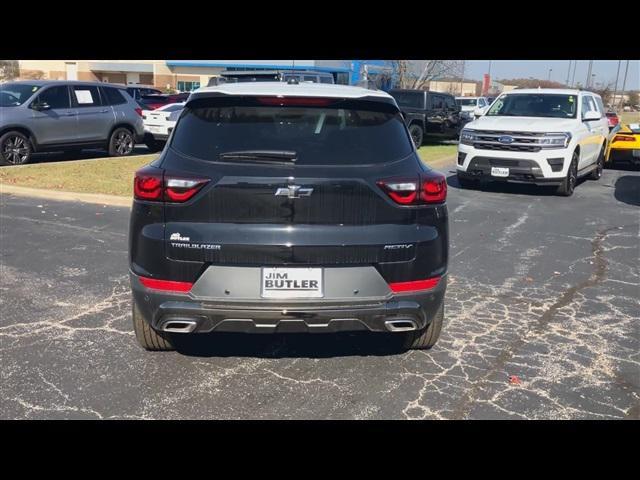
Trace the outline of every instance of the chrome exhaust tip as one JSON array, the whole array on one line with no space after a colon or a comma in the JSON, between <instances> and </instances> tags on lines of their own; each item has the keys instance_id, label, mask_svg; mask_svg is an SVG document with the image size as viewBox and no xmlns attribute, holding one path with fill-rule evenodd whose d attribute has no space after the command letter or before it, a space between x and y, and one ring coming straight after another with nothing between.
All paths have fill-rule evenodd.
<instances>
[{"instance_id":1,"label":"chrome exhaust tip","mask_svg":"<svg viewBox=\"0 0 640 480\"><path fill-rule=\"evenodd\" d=\"M169 320L163 323L161 330L165 332L172 333L189 333L194 331L197 326L197 322L190 320L175 319L173 320Z\"/></svg>"},{"instance_id":2,"label":"chrome exhaust tip","mask_svg":"<svg viewBox=\"0 0 640 480\"><path fill-rule=\"evenodd\" d=\"M418 325L413 319L409 318L396 318L398 319L389 320L385 321L385 326L389 331L394 332L414 331L418 329Z\"/></svg>"}]
</instances>

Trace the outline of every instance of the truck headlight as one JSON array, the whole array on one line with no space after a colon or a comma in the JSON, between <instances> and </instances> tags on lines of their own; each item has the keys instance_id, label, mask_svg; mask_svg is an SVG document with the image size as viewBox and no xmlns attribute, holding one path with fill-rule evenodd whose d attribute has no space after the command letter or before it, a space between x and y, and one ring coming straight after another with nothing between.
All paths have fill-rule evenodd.
<instances>
[{"instance_id":1,"label":"truck headlight","mask_svg":"<svg viewBox=\"0 0 640 480\"><path fill-rule=\"evenodd\" d=\"M544 147L549 147L566 148L569 144L571 140L571 134L568 132L561 133L548 133L539 139L539 144Z\"/></svg>"},{"instance_id":2,"label":"truck headlight","mask_svg":"<svg viewBox=\"0 0 640 480\"><path fill-rule=\"evenodd\" d=\"M474 142L476 138L475 132L471 130L465 129L464 128L461 132L460 137L460 143L462 144L469 145L473 145Z\"/></svg>"}]
</instances>

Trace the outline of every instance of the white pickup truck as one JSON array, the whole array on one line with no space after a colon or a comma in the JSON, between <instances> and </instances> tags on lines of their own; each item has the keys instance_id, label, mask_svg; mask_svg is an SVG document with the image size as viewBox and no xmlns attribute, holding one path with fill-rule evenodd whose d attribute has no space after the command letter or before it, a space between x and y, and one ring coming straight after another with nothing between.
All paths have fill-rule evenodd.
<instances>
[{"instance_id":1,"label":"white pickup truck","mask_svg":"<svg viewBox=\"0 0 640 480\"><path fill-rule=\"evenodd\" d=\"M502 94L492 104L488 110L477 109L474 113L476 119L466 125L461 132L457 160L457 177L461 187L471 187L475 181L503 181L556 186L558 195L572 196L578 178L587 175L596 181L602 174L608 135L608 125L601 97L591 92L569 89L521 89Z\"/></svg>"}]
</instances>

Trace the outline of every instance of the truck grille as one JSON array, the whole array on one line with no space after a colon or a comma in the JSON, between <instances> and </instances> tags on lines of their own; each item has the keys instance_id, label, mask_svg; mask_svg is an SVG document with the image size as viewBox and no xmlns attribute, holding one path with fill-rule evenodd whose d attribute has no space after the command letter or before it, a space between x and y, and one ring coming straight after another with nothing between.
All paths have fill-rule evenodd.
<instances>
[{"instance_id":1,"label":"truck grille","mask_svg":"<svg viewBox=\"0 0 640 480\"><path fill-rule=\"evenodd\" d=\"M538 152L542 149L551 148L563 148L556 145L540 145L540 139L546 135L544 133L530 132L498 131L475 131L476 140L473 143L474 148L485 150L511 151L530 152ZM513 137L512 143L504 143L497 140L501 137Z\"/></svg>"}]
</instances>

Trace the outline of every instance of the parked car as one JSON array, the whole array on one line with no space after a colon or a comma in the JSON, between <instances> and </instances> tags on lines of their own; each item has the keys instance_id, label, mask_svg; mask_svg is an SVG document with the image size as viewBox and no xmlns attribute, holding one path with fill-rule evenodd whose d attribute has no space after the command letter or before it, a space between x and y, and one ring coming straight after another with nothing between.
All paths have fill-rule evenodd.
<instances>
[{"instance_id":1,"label":"parked car","mask_svg":"<svg viewBox=\"0 0 640 480\"><path fill-rule=\"evenodd\" d=\"M394 333L406 348L429 348L435 344L443 325L449 242L445 177L421 162L396 103L387 93L348 86L262 82L229 84L199 89L190 96L160 159L136 172L129 234L131 287L133 292L133 324L138 342L147 350L170 350L177 334L207 332L327 332L359 330Z\"/></svg>"},{"instance_id":2,"label":"parked car","mask_svg":"<svg viewBox=\"0 0 640 480\"><path fill-rule=\"evenodd\" d=\"M0 106L2 110L0 117L0 164L24 164L30 162L33 152L52 151L73 151L89 148L105 148L111 156L129 155L133 150L135 143L143 138L143 128L142 111L122 86L96 82L56 81L35 80L4 83L0 85Z\"/></svg>"},{"instance_id":3,"label":"parked car","mask_svg":"<svg viewBox=\"0 0 640 480\"><path fill-rule=\"evenodd\" d=\"M611 131L614 127L618 125L620 120L616 112L610 111L606 113L606 117L608 122L609 130Z\"/></svg>"},{"instance_id":4,"label":"parked car","mask_svg":"<svg viewBox=\"0 0 640 480\"><path fill-rule=\"evenodd\" d=\"M270 82L277 81L286 82L294 79L300 82L306 82L334 84L334 78L332 74L327 72L292 70L256 70L248 71L226 70L220 73L220 77L216 76L210 78L208 86L214 86L223 83L254 82Z\"/></svg>"},{"instance_id":5,"label":"parked car","mask_svg":"<svg viewBox=\"0 0 640 480\"><path fill-rule=\"evenodd\" d=\"M141 100L142 96L146 95L163 94L163 92L153 87L136 85L135 87L130 85L125 88L128 94L136 101Z\"/></svg>"},{"instance_id":6,"label":"parked car","mask_svg":"<svg viewBox=\"0 0 640 480\"><path fill-rule=\"evenodd\" d=\"M460 108L455 101L455 97L449 94L422 90L393 89L388 92L395 99L403 114L407 125L416 146L422 145L425 134L441 136L448 138L457 138L461 127Z\"/></svg>"},{"instance_id":7,"label":"parked car","mask_svg":"<svg viewBox=\"0 0 640 480\"><path fill-rule=\"evenodd\" d=\"M565 89L519 89L500 95L484 115L465 126L460 135L457 164L457 177L461 187L470 187L475 180L520 182L556 186L558 195L571 196L579 177L588 175L595 180L599 179L602 173L609 130L601 97L593 92Z\"/></svg>"},{"instance_id":8,"label":"parked car","mask_svg":"<svg viewBox=\"0 0 640 480\"><path fill-rule=\"evenodd\" d=\"M150 110L154 110L160 107L168 104L185 102L189 96L191 92L183 92L185 93L171 94L157 94L143 95L139 101L140 105L145 107L144 109Z\"/></svg>"},{"instance_id":9,"label":"parked car","mask_svg":"<svg viewBox=\"0 0 640 480\"><path fill-rule=\"evenodd\" d=\"M477 109L483 109L487 107L491 104L486 97L456 97L456 103L460 106L461 110L461 116L464 121L468 122L474 120L474 111Z\"/></svg>"},{"instance_id":10,"label":"parked car","mask_svg":"<svg viewBox=\"0 0 640 480\"><path fill-rule=\"evenodd\" d=\"M611 131L611 140L608 145L605 162L611 165L619 161L627 161L640 168L640 123L634 123L624 124L620 123Z\"/></svg>"},{"instance_id":11,"label":"parked car","mask_svg":"<svg viewBox=\"0 0 640 480\"><path fill-rule=\"evenodd\" d=\"M142 115L145 133L145 143L150 150L155 152L162 149L173 129L178 118L184 107L185 103L173 103L158 108L154 110L143 110Z\"/></svg>"}]
</instances>

